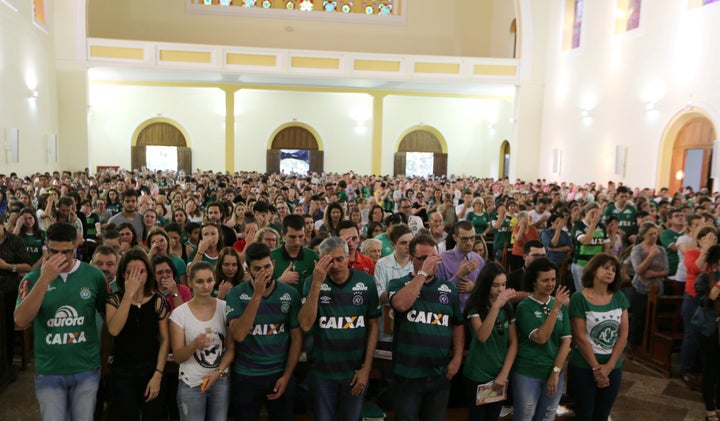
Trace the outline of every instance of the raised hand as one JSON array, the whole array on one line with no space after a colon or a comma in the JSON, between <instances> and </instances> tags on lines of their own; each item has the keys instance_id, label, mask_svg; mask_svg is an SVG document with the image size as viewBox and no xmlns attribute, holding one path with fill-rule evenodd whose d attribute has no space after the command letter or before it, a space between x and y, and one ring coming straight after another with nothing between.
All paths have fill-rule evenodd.
<instances>
[{"instance_id":1,"label":"raised hand","mask_svg":"<svg viewBox=\"0 0 720 421\"><path fill-rule=\"evenodd\" d=\"M294 285L298 283L299 279L299 273L293 270L295 264L290 264L282 273L278 280L285 283Z\"/></svg>"},{"instance_id":2,"label":"raised hand","mask_svg":"<svg viewBox=\"0 0 720 421\"><path fill-rule=\"evenodd\" d=\"M504 290L498 295L494 304L498 306L500 308L502 308L506 303L517 295L516 290L512 289L513 288L509 288Z\"/></svg>"},{"instance_id":3,"label":"raised hand","mask_svg":"<svg viewBox=\"0 0 720 421\"><path fill-rule=\"evenodd\" d=\"M569 304L570 297L570 293L566 286L561 285L557 288L555 296L555 302L556 300L555 306L558 306L563 305L568 306Z\"/></svg>"}]
</instances>

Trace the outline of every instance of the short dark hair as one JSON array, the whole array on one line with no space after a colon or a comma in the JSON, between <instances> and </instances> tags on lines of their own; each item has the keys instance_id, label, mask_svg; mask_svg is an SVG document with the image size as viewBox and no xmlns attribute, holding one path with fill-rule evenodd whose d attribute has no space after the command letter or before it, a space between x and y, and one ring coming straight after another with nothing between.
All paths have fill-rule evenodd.
<instances>
[{"instance_id":1,"label":"short dark hair","mask_svg":"<svg viewBox=\"0 0 720 421\"><path fill-rule=\"evenodd\" d=\"M212 202L206 206L205 212L207 216L208 209L209 211L210 207L218 207L223 218L226 216L226 209L224 205L222 203L218 202Z\"/></svg>"},{"instance_id":2,"label":"short dark hair","mask_svg":"<svg viewBox=\"0 0 720 421\"><path fill-rule=\"evenodd\" d=\"M292 228L294 230L300 230L300 231L304 230L304 217L300 215L296 214L291 214L284 217L282 223L282 233L285 234L288 232L288 228Z\"/></svg>"},{"instance_id":3,"label":"short dark hair","mask_svg":"<svg viewBox=\"0 0 720 421\"><path fill-rule=\"evenodd\" d=\"M389 238L392 243L396 243L401 237L407 234L411 234L412 230L408 226L404 224L398 224L393 226L389 234Z\"/></svg>"},{"instance_id":4,"label":"short dark hair","mask_svg":"<svg viewBox=\"0 0 720 421\"><path fill-rule=\"evenodd\" d=\"M157 266L163 263L167 263L171 269L173 274L173 279L178 279L178 272L171 258L167 256L161 255L155 255L151 261L153 268L157 268ZM191 267L191 271L195 267L194 263ZM202 262L205 263L207 262Z\"/></svg>"},{"instance_id":5,"label":"short dark hair","mask_svg":"<svg viewBox=\"0 0 720 421\"><path fill-rule=\"evenodd\" d=\"M545 249L545 245L542 241L538 240L529 240L524 244L523 248L523 252L526 256L530 253L530 249L533 248L540 248Z\"/></svg>"},{"instance_id":6,"label":"short dark hair","mask_svg":"<svg viewBox=\"0 0 720 421\"><path fill-rule=\"evenodd\" d=\"M76 228L72 224L65 222L58 222L51 225L48 229L46 235L48 241L69 242L76 243L78 234Z\"/></svg>"},{"instance_id":7,"label":"short dark hair","mask_svg":"<svg viewBox=\"0 0 720 421\"><path fill-rule=\"evenodd\" d=\"M453 234L458 235L459 235L459 233L460 229L467 230L473 230L474 226L471 221L465 220L459 220L453 227Z\"/></svg>"},{"instance_id":8,"label":"short dark hair","mask_svg":"<svg viewBox=\"0 0 720 421\"><path fill-rule=\"evenodd\" d=\"M434 238L430 235L426 234L418 234L410 241L409 248L409 252L411 256L415 255L417 245L427 245L437 247L437 243Z\"/></svg>"},{"instance_id":9,"label":"short dark hair","mask_svg":"<svg viewBox=\"0 0 720 421\"><path fill-rule=\"evenodd\" d=\"M343 220L338 224L337 231L338 232L344 229L354 229L359 232L357 225L357 224L349 220Z\"/></svg>"},{"instance_id":10,"label":"short dark hair","mask_svg":"<svg viewBox=\"0 0 720 421\"><path fill-rule=\"evenodd\" d=\"M402 223L406 223L406 217L404 214L398 213L394 213L392 214L387 216L384 221L385 226L394 225Z\"/></svg>"},{"instance_id":11,"label":"short dark hair","mask_svg":"<svg viewBox=\"0 0 720 421\"><path fill-rule=\"evenodd\" d=\"M525 270L525 273L523 281L523 290L528 291L533 291L536 282L540 272L555 271L557 275L557 266L553 263L547 258L539 258L532 261Z\"/></svg>"},{"instance_id":12,"label":"short dark hair","mask_svg":"<svg viewBox=\"0 0 720 421\"><path fill-rule=\"evenodd\" d=\"M113 255L117 257L119 257L115 250L111 247L106 245L99 245L94 251L92 256L91 261L94 260L95 256L99 255L108 256Z\"/></svg>"},{"instance_id":13,"label":"short dark hair","mask_svg":"<svg viewBox=\"0 0 720 421\"><path fill-rule=\"evenodd\" d=\"M250 266L250 262L260 260L271 256L269 247L265 243L261 242L255 242L250 244L245 251L246 261L248 263L248 267Z\"/></svg>"},{"instance_id":14,"label":"short dark hair","mask_svg":"<svg viewBox=\"0 0 720 421\"><path fill-rule=\"evenodd\" d=\"M122 199L124 200L128 197L136 197L136 199L139 195L138 192L134 189L128 189L124 191L122 195Z\"/></svg>"}]
</instances>

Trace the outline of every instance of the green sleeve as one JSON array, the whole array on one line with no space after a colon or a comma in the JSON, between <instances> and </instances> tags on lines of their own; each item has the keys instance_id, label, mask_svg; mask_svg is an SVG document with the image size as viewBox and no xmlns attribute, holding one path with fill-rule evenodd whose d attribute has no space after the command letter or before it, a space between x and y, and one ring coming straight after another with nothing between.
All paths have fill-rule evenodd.
<instances>
[{"instance_id":1,"label":"green sleeve","mask_svg":"<svg viewBox=\"0 0 720 421\"><path fill-rule=\"evenodd\" d=\"M289 292L291 296L291 303L288 318L288 324L290 329L299 327L298 314L300 307L300 299L299 295L293 287Z\"/></svg>"},{"instance_id":2,"label":"green sleeve","mask_svg":"<svg viewBox=\"0 0 720 421\"><path fill-rule=\"evenodd\" d=\"M563 322L561 338L562 337L572 336L571 325L567 307L563 305L562 307L561 314L563 314Z\"/></svg>"},{"instance_id":3,"label":"green sleeve","mask_svg":"<svg viewBox=\"0 0 720 421\"><path fill-rule=\"evenodd\" d=\"M519 338L528 338L531 331L538 329L540 325L537 319L532 312L532 303L528 301L529 298L524 299L526 300L521 301L516 310L516 323Z\"/></svg>"},{"instance_id":4,"label":"green sleeve","mask_svg":"<svg viewBox=\"0 0 720 421\"><path fill-rule=\"evenodd\" d=\"M226 318L228 323L232 320L239 317L242 314L241 301L239 298L240 294L240 288L242 284L233 287L227 294L226 299L226 306L227 316Z\"/></svg>"},{"instance_id":5,"label":"green sleeve","mask_svg":"<svg viewBox=\"0 0 720 421\"><path fill-rule=\"evenodd\" d=\"M571 296L570 303L569 313L570 317L575 318L586 319L586 305L584 297L582 295L581 291L577 291Z\"/></svg>"}]
</instances>

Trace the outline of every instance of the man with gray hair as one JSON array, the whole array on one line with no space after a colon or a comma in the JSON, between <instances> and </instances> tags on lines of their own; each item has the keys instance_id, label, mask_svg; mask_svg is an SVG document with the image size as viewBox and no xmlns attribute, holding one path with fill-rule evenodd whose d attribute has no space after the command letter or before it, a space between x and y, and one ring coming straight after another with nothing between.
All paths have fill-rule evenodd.
<instances>
[{"instance_id":1,"label":"man with gray hair","mask_svg":"<svg viewBox=\"0 0 720 421\"><path fill-rule=\"evenodd\" d=\"M314 343L310 357L309 381L312 392L315 419L319 421L332 421L337 417L342 420L358 420L360 416L378 336L378 318L380 314L379 302L375 282L372 276L362 271L351 269L348 265L348 245L341 237L329 237L320 244L320 259L316 264L312 275L304 283L303 305L298 315L298 319L303 332L313 332Z\"/></svg>"}]
</instances>

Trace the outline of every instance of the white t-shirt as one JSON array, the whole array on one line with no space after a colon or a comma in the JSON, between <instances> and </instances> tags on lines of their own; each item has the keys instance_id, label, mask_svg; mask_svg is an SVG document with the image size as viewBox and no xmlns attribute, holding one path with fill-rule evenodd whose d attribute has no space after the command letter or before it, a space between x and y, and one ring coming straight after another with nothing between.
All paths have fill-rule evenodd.
<instances>
[{"instance_id":1,"label":"white t-shirt","mask_svg":"<svg viewBox=\"0 0 720 421\"><path fill-rule=\"evenodd\" d=\"M189 344L199 335L204 333L211 337L213 343L207 348L197 351L187 360L179 365L179 379L190 387L200 386L204 378L209 372L218 368L225 350L226 328L226 302L222 300L216 300L216 310L212 319L204 323L194 316L187 303L182 304L173 311L170 316L170 321L183 328L185 332L185 345Z\"/></svg>"}]
</instances>

